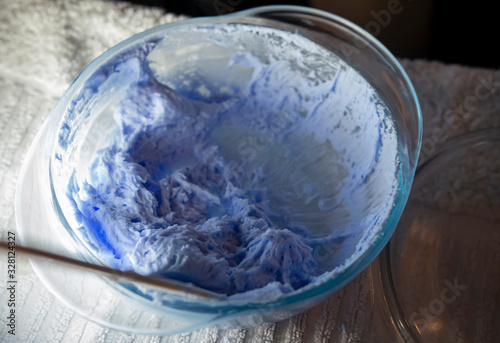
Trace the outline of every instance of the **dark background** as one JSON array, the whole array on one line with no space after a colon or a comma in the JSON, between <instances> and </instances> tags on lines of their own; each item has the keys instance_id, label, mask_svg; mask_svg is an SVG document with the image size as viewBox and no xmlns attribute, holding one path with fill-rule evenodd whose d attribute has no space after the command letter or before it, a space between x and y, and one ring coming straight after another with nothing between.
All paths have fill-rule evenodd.
<instances>
[{"instance_id":1,"label":"dark background","mask_svg":"<svg viewBox=\"0 0 500 343\"><path fill-rule=\"evenodd\" d=\"M390 3L399 2L398 8L402 8L401 12L392 16L389 23L375 36L397 57L414 59L420 58L477 67L500 68L500 52L497 35L500 31L500 21L494 9L495 2L466 2L443 0L300 0L278 1L244 0L128 0L133 3L164 8L169 12L194 16L220 15L257 6L276 4L294 4L319 8L339 15L365 28L369 22L376 20L376 15L387 9Z\"/></svg>"}]
</instances>

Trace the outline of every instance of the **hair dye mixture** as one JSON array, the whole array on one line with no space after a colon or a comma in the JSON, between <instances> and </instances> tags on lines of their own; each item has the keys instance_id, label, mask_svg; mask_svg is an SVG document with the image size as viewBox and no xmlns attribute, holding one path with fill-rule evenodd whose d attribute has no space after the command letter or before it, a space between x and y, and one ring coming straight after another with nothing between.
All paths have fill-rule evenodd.
<instances>
[{"instance_id":1,"label":"hair dye mixture","mask_svg":"<svg viewBox=\"0 0 500 343\"><path fill-rule=\"evenodd\" d=\"M174 32L157 41L146 42L110 60L88 80L79 95L66 112L56 150L57 171L75 158L73 151L86 155L68 176L66 213L72 213L68 221L77 227L86 244L108 264L122 270L133 270L141 274L164 276L191 283L215 292L245 299L278 297L319 282L337 273L359 257L376 239L390 213L397 190L400 160L396 132L387 108L364 78L336 55L300 35L263 27L226 24ZM96 128L106 133L93 138L91 131ZM83 122L90 128L85 132L76 132Z\"/></svg>"}]
</instances>

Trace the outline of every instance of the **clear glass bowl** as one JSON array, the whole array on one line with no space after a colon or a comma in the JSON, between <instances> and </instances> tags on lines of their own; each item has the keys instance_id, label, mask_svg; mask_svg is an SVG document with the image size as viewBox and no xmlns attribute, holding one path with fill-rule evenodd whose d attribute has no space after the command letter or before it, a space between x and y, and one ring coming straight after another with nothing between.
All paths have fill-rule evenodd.
<instances>
[{"instance_id":1,"label":"clear glass bowl","mask_svg":"<svg viewBox=\"0 0 500 343\"><path fill-rule=\"evenodd\" d=\"M402 340L410 342L496 342L500 333L498 318L500 295L500 129L484 129L458 136L448 141L424 164L417 170L411 195L399 224L391 240L380 256L380 275L390 315Z\"/></svg>"},{"instance_id":2,"label":"clear glass bowl","mask_svg":"<svg viewBox=\"0 0 500 343\"><path fill-rule=\"evenodd\" d=\"M21 243L98 264L104 263L86 242L67 209L66 189L70 173L87 169L104 139L114 128L110 108L115 105L121 90L112 87L106 90L110 94L108 103L99 103L96 110L90 94L97 90L102 93L105 81L94 83L99 72L107 76L117 58L138 47L161 43L171 59L163 80L174 89L180 85L176 81L193 59L215 66L222 60L227 62L227 54L242 48L264 58L268 52L264 44L238 44L233 46L227 42L228 50L204 46L208 41L200 42L197 34L190 35L190 28L232 25L247 25L271 28L291 33L314 42L336 58L317 60L318 66L308 64L303 77L327 79L331 76L323 69L331 65L334 69L342 65L342 70L353 70L366 84L370 85L385 108L384 113L391 121L397 142L391 141L397 149L399 161L389 172L381 163L370 178L393 189L388 193L371 192L364 183L360 188L368 198L372 199L366 211L388 204L389 209L379 223L380 228L370 236L354 235L357 240L341 247L343 257L325 247L315 250L316 257L341 268L337 272L326 276L318 283L272 300L262 301L203 300L165 294L162 301L156 301L146 294L150 292L132 283L125 283L43 261L32 261L33 267L46 286L60 299L88 318L109 327L136 333L168 334L189 331L216 324L222 327L252 326L281 320L310 308L346 284L371 263L387 243L393 232L405 206L412 183L421 143L422 126L420 109L415 92L407 76L398 62L374 37L355 25L334 15L310 8L290 6L268 6L219 17L192 19L157 27L135 36L115 46L92 62L73 83L46 120L30 149L22 170L16 196L16 215ZM340 135L337 143L356 152L353 165L365 163L364 150L358 147L373 147L380 143L358 135L357 140ZM206 77L214 77L221 81L235 80L234 75L212 73L208 67ZM72 148L61 151L61 137L76 137ZM366 250L356 251L362 239L368 242ZM295 58L291 53L282 55L283 61ZM299 51L301 47L290 42L289 49ZM336 124L325 119L325 129ZM165 36L174 37L171 43L165 43ZM79 101L87 95L89 100L82 105ZM329 232L334 229L327 225L321 229ZM82 106L78 112L70 111L76 106ZM310 51L303 50L302 54L309 55Z\"/></svg>"}]
</instances>

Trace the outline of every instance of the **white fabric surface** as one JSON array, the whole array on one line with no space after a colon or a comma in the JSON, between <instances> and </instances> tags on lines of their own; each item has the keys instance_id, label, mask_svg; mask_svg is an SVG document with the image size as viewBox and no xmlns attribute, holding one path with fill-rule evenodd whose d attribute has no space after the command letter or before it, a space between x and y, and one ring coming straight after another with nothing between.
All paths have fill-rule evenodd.
<instances>
[{"instance_id":1,"label":"white fabric surface","mask_svg":"<svg viewBox=\"0 0 500 343\"><path fill-rule=\"evenodd\" d=\"M0 0L0 238L6 239L8 231L15 231L14 202L16 180L25 154L38 129L58 99L86 65L108 48L136 33L160 24L180 19L157 9L150 9L121 3L96 1ZM373 287L370 267L348 285L324 302L305 313L279 323L251 329L220 330L209 328L193 333L165 337L132 335L108 329L85 319L57 300L37 278L26 259L18 256L17 265L18 288L16 295L17 316L16 336L8 335L6 323L8 293L6 289L7 273L6 256L0 257L0 342L360 342L377 341L381 331L391 329L377 306L377 289ZM425 127L421 162L430 157L435 147L456 134L478 128L500 126L500 72L424 61L403 61L403 65L414 83L422 106Z\"/></svg>"}]
</instances>

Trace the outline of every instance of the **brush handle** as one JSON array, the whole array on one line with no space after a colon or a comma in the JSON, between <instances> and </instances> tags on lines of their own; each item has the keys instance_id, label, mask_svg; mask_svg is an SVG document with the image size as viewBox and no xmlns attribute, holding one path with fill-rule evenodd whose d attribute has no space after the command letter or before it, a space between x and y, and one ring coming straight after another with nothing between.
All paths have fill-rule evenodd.
<instances>
[{"instance_id":1,"label":"brush handle","mask_svg":"<svg viewBox=\"0 0 500 343\"><path fill-rule=\"evenodd\" d=\"M86 262L35 248L23 246L16 244L15 251L19 253L24 254L31 258L43 259L47 259L69 266L96 273L109 278L115 281L125 281L142 284L142 285L155 288L159 290L171 292L179 295L200 297L204 299L213 300L220 299L221 295L208 291L190 284L183 283L179 281L163 278L162 279L141 275L132 271L121 271L111 268ZM0 249L7 250L11 249L7 242L0 240Z\"/></svg>"}]
</instances>

